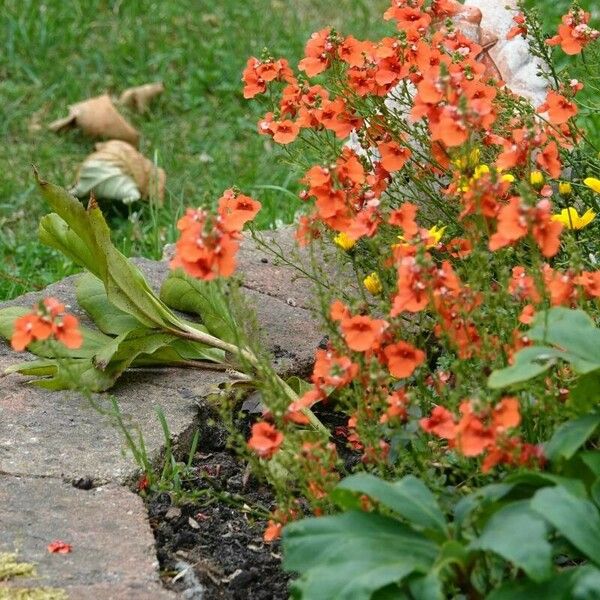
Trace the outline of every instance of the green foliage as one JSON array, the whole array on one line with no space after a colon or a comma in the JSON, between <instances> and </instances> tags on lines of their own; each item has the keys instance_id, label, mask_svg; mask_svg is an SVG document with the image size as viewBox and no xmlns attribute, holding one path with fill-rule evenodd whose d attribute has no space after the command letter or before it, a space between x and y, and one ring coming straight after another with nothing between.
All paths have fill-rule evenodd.
<instances>
[{"instance_id":1,"label":"green foliage","mask_svg":"<svg viewBox=\"0 0 600 600\"><path fill-rule=\"evenodd\" d=\"M494 371L489 378L489 386L493 388L501 388L526 382L551 368L560 360L568 362L578 374L587 374L600 370L600 329L596 328L591 318L583 310L574 310L561 307L556 307L537 315L531 328L526 334L529 339L540 344L524 348L516 354L512 366Z\"/></svg>"},{"instance_id":2,"label":"green foliage","mask_svg":"<svg viewBox=\"0 0 600 600\"><path fill-rule=\"evenodd\" d=\"M402 598L418 600L442 599L461 592L475 598L518 598L544 590L556 595L527 597L597 599L600 560L597 541L600 537L600 508L589 498L590 491L577 479L545 477L525 472L514 476L507 484L492 484L461 500L454 507L454 518L446 521L432 495L422 483L411 475L391 484L373 476L350 476L339 485L334 495L343 513L330 517L304 520L285 526L283 540L286 569L301 575L293 584L294 596L305 600L324 600L344 598ZM370 512L357 511L358 499L367 496L374 507ZM559 569L552 559L559 554L564 566ZM578 489L582 495L573 494L572 489Z\"/></svg>"}]
</instances>

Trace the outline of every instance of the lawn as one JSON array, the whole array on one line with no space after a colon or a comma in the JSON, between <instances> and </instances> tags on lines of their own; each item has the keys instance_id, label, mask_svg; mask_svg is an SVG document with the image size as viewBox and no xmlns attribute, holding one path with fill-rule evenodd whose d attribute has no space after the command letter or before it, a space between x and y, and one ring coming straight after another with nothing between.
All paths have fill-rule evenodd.
<instances>
[{"instance_id":1,"label":"lawn","mask_svg":"<svg viewBox=\"0 0 600 600\"><path fill-rule=\"evenodd\" d=\"M68 186L73 182L79 162L93 149L93 143L75 131L59 136L47 130L48 122L65 115L68 104L108 91L117 94L127 87L157 80L164 81L167 91L145 116L123 112L142 133L141 150L167 171L167 203L161 211L138 205L132 211L116 206L109 211L117 242L125 253L159 257L163 243L174 240L174 222L185 206L212 202L226 188L235 185L260 198L265 203L257 225L268 228L292 219L298 205L294 198L297 174L290 170L274 146L254 132L261 106L243 101L239 79L247 57L268 47L274 55L284 55L293 60L299 59L305 39L311 32L330 23L359 37L384 33L378 18L388 0L340 0L325 3L319 0L218 0L180 0L173 2L106 0L70 0L46 2L39 0L4 0L0 21L0 134L5 142L0 147L0 298L11 298L27 290L43 286L71 272L71 264L36 242L36 222L45 209L33 183L31 164L36 164L44 178ZM544 1L544 13L556 18L566 3L553 3L548 11Z\"/></svg>"}]
</instances>

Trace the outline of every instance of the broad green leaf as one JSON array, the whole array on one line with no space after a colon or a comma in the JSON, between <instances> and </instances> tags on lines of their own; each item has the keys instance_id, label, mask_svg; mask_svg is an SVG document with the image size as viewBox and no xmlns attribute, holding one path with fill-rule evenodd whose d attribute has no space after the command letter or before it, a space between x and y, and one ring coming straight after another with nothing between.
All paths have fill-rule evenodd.
<instances>
[{"instance_id":1,"label":"broad green leaf","mask_svg":"<svg viewBox=\"0 0 600 600\"><path fill-rule=\"evenodd\" d=\"M524 382L529 380L541 374L556 364L559 359L568 360L567 355L560 350L545 346L531 346L523 349L516 353L514 357L514 362L511 366L493 371L488 380L488 386L493 389L498 389Z\"/></svg>"},{"instance_id":2,"label":"broad green leaf","mask_svg":"<svg viewBox=\"0 0 600 600\"><path fill-rule=\"evenodd\" d=\"M595 370L579 377L574 387L570 390L567 402L569 406L576 410L578 414L585 414L592 411L600 405L600 370Z\"/></svg>"},{"instance_id":3,"label":"broad green leaf","mask_svg":"<svg viewBox=\"0 0 600 600\"><path fill-rule=\"evenodd\" d=\"M529 338L540 343L549 344L563 349L569 356L569 360L576 371L583 374L600 368L600 329L596 328L592 319L583 310L574 310L556 306L545 313L543 312L537 315L532 327L527 334Z\"/></svg>"},{"instance_id":4,"label":"broad green leaf","mask_svg":"<svg viewBox=\"0 0 600 600\"><path fill-rule=\"evenodd\" d=\"M600 413L595 413L573 420L568 421L560 426L549 441L545 445L544 453L550 460L555 461L561 459L570 459L575 453L594 433L600 424Z\"/></svg>"},{"instance_id":5,"label":"broad green leaf","mask_svg":"<svg viewBox=\"0 0 600 600\"><path fill-rule=\"evenodd\" d=\"M523 582L510 582L491 592L486 598L486 600L574 600L572 594L574 570L566 570L542 582L529 581Z\"/></svg>"},{"instance_id":6,"label":"broad green leaf","mask_svg":"<svg viewBox=\"0 0 600 600\"><path fill-rule=\"evenodd\" d=\"M563 487L556 486L549 488L545 488L537 492L531 501L531 508L545 519L557 530L575 547L598 565L600 565L600 511L591 501L574 496Z\"/></svg>"},{"instance_id":7,"label":"broad green leaf","mask_svg":"<svg viewBox=\"0 0 600 600\"><path fill-rule=\"evenodd\" d=\"M443 592L442 582L436 572L431 572L427 574L428 575L411 578L409 582L409 587L412 597L416 600L444 600L445 596Z\"/></svg>"},{"instance_id":8,"label":"broad green leaf","mask_svg":"<svg viewBox=\"0 0 600 600\"><path fill-rule=\"evenodd\" d=\"M506 483L491 484L477 490L459 501L456 505L454 511L454 522L460 528L464 525L466 520L472 515L475 510L484 508L498 501L510 493L514 486Z\"/></svg>"},{"instance_id":9,"label":"broad green leaf","mask_svg":"<svg viewBox=\"0 0 600 600\"><path fill-rule=\"evenodd\" d=\"M93 272L97 271L97 265L92 251L58 214L52 213L41 218L38 230L38 237L42 243L57 250L77 264Z\"/></svg>"},{"instance_id":10,"label":"broad green leaf","mask_svg":"<svg viewBox=\"0 0 600 600\"><path fill-rule=\"evenodd\" d=\"M360 473L345 478L336 489L349 490L359 494L365 494L377 502L382 504L407 520L411 525L434 530L446 535L447 529L446 521L434 496L424 483L414 476L409 475L392 484L370 474Z\"/></svg>"},{"instance_id":11,"label":"broad green leaf","mask_svg":"<svg viewBox=\"0 0 600 600\"><path fill-rule=\"evenodd\" d=\"M222 295L218 282L214 281L203 281L192 278L185 274L183 270L179 269L170 273L163 283L160 292L160 297L164 303L175 310L198 315L210 333L222 340L234 344L238 343L237 326Z\"/></svg>"},{"instance_id":12,"label":"broad green leaf","mask_svg":"<svg viewBox=\"0 0 600 600\"><path fill-rule=\"evenodd\" d=\"M480 536L470 544L469 549L492 551L524 571L532 580L540 582L549 577L552 571L552 547L546 538L547 534L547 527L543 519L529 508L528 502L515 502L508 505L493 514L485 526Z\"/></svg>"},{"instance_id":13,"label":"broad green leaf","mask_svg":"<svg viewBox=\"0 0 600 600\"><path fill-rule=\"evenodd\" d=\"M591 565L587 565L579 568L573 578L574 583L573 588L573 600L600 600L600 570Z\"/></svg>"},{"instance_id":14,"label":"broad green leaf","mask_svg":"<svg viewBox=\"0 0 600 600\"><path fill-rule=\"evenodd\" d=\"M299 396L301 396L308 391L312 389L312 385L308 382L301 378L296 376L292 376L285 381L295 393Z\"/></svg>"},{"instance_id":15,"label":"broad green leaf","mask_svg":"<svg viewBox=\"0 0 600 600\"><path fill-rule=\"evenodd\" d=\"M331 517L305 519L286 526L283 533L284 569L302 574L294 585L304 599L311 600L369 600L374 592L404 578L413 572L426 573L434 561L439 549L437 545L396 520L376 514L352 511Z\"/></svg>"},{"instance_id":16,"label":"broad green leaf","mask_svg":"<svg viewBox=\"0 0 600 600\"><path fill-rule=\"evenodd\" d=\"M129 314L119 309L109 302L107 294L102 281L90 273L84 273L76 279L76 295L79 306L84 309L100 330L107 334L115 335L119 335L140 327L141 323L135 318Z\"/></svg>"},{"instance_id":17,"label":"broad green leaf","mask_svg":"<svg viewBox=\"0 0 600 600\"><path fill-rule=\"evenodd\" d=\"M580 479L561 476L550 473L537 471L526 471L513 474L509 474L503 481L514 486L508 497L530 497L537 489L550 486L561 485L575 496L586 497L585 485Z\"/></svg>"},{"instance_id":18,"label":"broad green leaf","mask_svg":"<svg viewBox=\"0 0 600 600\"><path fill-rule=\"evenodd\" d=\"M43 195L49 204L73 231L92 257L90 265L89 255L85 265L91 272L102 280L110 303L138 320L143 326L174 330L182 329L182 323L154 293L148 285L139 269L114 247L110 238L110 231L96 202L92 202L86 211L79 200L67 193L64 189L37 179ZM79 249L80 245L74 238L62 236L61 245L69 238ZM74 249L70 255L78 253Z\"/></svg>"}]
</instances>

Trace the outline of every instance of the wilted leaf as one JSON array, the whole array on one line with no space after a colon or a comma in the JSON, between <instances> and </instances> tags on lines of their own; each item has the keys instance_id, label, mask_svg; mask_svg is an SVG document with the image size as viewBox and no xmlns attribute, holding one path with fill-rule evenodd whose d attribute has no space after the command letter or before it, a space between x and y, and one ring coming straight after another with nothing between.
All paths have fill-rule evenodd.
<instances>
[{"instance_id":1,"label":"wilted leaf","mask_svg":"<svg viewBox=\"0 0 600 600\"><path fill-rule=\"evenodd\" d=\"M164 86L162 82L156 82L133 87L128 89L123 92L118 100L123 104L134 109L140 113L144 113L147 109L152 99L164 92Z\"/></svg>"},{"instance_id":2,"label":"wilted leaf","mask_svg":"<svg viewBox=\"0 0 600 600\"><path fill-rule=\"evenodd\" d=\"M107 139L116 139L125 141L137 147L139 140L139 132L131 125L125 119L117 110L108 94L104 94L69 106L69 112L68 116L53 122L48 126L52 131L59 132L70 127L77 126L86 134L91 137Z\"/></svg>"},{"instance_id":3,"label":"wilted leaf","mask_svg":"<svg viewBox=\"0 0 600 600\"><path fill-rule=\"evenodd\" d=\"M92 193L98 198L121 201L127 204L143 198L150 198L162 206L166 178L164 170L156 167L153 162L142 155L132 146L125 142L117 140L112 140L96 144L96 151L88 156L81 165L77 177L77 182L70 192L81 198L86 198Z\"/></svg>"}]
</instances>

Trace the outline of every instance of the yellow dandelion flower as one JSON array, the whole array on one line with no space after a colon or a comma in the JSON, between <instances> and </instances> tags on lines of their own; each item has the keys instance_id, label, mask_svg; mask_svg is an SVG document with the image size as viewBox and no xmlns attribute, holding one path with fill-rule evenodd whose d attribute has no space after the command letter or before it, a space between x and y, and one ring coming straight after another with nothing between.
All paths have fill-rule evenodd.
<instances>
[{"instance_id":1,"label":"yellow dandelion flower","mask_svg":"<svg viewBox=\"0 0 600 600\"><path fill-rule=\"evenodd\" d=\"M382 286L381 281L377 273L375 271L363 279L363 284L368 292L374 295L379 295L382 291Z\"/></svg>"},{"instance_id":2,"label":"yellow dandelion flower","mask_svg":"<svg viewBox=\"0 0 600 600\"><path fill-rule=\"evenodd\" d=\"M351 250L355 245L356 241L346 234L347 233L342 232L334 237L334 243L339 247L345 251Z\"/></svg>"},{"instance_id":3,"label":"yellow dandelion flower","mask_svg":"<svg viewBox=\"0 0 600 600\"><path fill-rule=\"evenodd\" d=\"M584 214L580 216L574 207L570 207L562 210L559 214L552 215L552 220L560 222L568 229L579 230L585 227L594 220L596 214L589 208Z\"/></svg>"},{"instance_id":4,"label":"yellow dandelion flower","mask_svg":"<svg viewBox=\"0 0 600 600\"><path fill-rule=\"evenodd\" d=\"M428 230L428 240L426 246L427 248L431 248L437 245L441 240L447 227L445 226L438 228L439 226L435 225Z\"/></svg>"},{"instance_id":5,"label":"yellow dandelion flower","mask_svg":"<svg viewBox=\"0 0 600 600\"><path fill-rule=\"evenodd\" d=\"M537 170L531 172L530 177L530 182L532 186L536 189L541 189L546 181L542 172Z\"/></svg>"},{"instance_id":6,"label":"yellow dandelion flower","mask_svg":"<svg viewBox=\"0 0 600 600\"><path fill-rule=\"evenodd\" d=\"M600 194L600 179L595 178L591 177L589 177L584 180L584 184L595 192Z\"/></svg>"},{"instance_id":7,"label":"yellow dandelion flower","mask_svg":"<svg viewBox=\"0 0 600 600\"><path fill-rule=\"evenodd\" d=\"M560 182L559 185L559 193L562 197L567 198L571 197L573 192L572 184L569 182Z\"/></svg>"}]
</instances>

